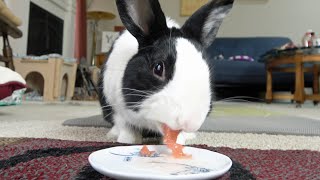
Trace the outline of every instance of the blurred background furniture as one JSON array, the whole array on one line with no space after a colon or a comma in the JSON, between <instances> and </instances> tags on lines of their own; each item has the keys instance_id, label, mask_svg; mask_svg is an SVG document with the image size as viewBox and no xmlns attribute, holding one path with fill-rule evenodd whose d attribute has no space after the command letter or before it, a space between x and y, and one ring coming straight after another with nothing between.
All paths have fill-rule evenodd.
<instances>
[{"instance_id":1,"label":"blurred background furniture","mask_svg":"<svg viewBox=\"0 0 320 180\"><path fill-rule=\"evenodd\" d=\"M313 100L314 104L318 104L320 100L319 87L319 74L320 52L320 47L316 48L300 48L284 50L279 51L276 55L271 56L270 58L265 61L267 76L266 101L269 103L276 99L287 99L296 101L298 107L306 100ZM274 72L278 72L289 73L296 78L295 79L294 92L285 94L277 94L273 92L273 81L276 79L272 76ZM309 73L313 75L312 79L313 81L312 90L312 94L307 94L305 91L305 73Z\"/></svg>"},{"instance_id":2,"label":"blurred background furniture","mask_svg":"<svg viewBox=\"0 0 320 180\"><path fill-rule=\"evenodd\" d=\"M93 0L89 5L87 11L87 18L88 20L92 20L92 29L93 27L92 34L92 39L91 56L90 61L93 66L97 64L96 59L96 41L96 35L99 21L104 20L111 20L115 18L116 16L115 17L114 7L112 6L106 6L104 1L98 0Z\"/></svg>"},{"instance_id":3,"label":"blurred background furniture","mask_svg":"<svg viewBox=\"0 0 320 180\"><path fill-rule=\"evenodd\" d=\"M109 53L104 52L102 53L100 53L96 54L96 61L95 59L96 63L96 66L101 69L102 67L102 66L106 60L107 58L107 54Z\"/></svg>"},{"instance_id":4,"label":"blurred background furniture","mask_svg":"<svg viewBox=\"0 0 320 180\"><path fill-rule=\"evenodd\" d=\"M265 54L271 50L276 49L293 41L287 37L219 37L208 47L207 51L209 58L209 64L212 69L213 67L213 77L217 98L221 98L239 96L246 96L264 98L266 87L266 74L264 61L263 59ZM295 81L294 75L286 72L273 72L273 91L294 91ZM312 73L307 72L305 76L305 87L313 87L313 82ZM237 56L246 56L251 57L254 61L249 61L244 59L235 60L229 59Z\"/></svg>"},{"instance_id":5,"label":"blurred background furniture","mask_svg":"<svg viewBox=\"0 0 320 180\"><path fill-rule=\"evenodd\" d=\"M14 65L16 66L16 70L27 82L28 86L35 86L31 89L37 89L43 97L43 101L66 100L71 100L74 94L75 82L76 78L77 62L66 62L61 58L50 58L38 60L18 58L14 60Z\"/></svg>"},{"instance_id":6,"label":"blurred background furniture","mask_svg":"<svg viewBox=\"0 0 320 180\"><path fill-rule=\"evenodd\" d=\"M17 28L22 24L22 21L12 13L12 12L6 5L2 0L0 0L0 34L3 38L3 55L0 55L0 61L4 62L6 67L11 68L9 69L15 70L15 68L13 62L13 54L9 41L8 36L10 36L14 38L18 38L22 37L22 31Z\"/></svg>"}]
</instances>

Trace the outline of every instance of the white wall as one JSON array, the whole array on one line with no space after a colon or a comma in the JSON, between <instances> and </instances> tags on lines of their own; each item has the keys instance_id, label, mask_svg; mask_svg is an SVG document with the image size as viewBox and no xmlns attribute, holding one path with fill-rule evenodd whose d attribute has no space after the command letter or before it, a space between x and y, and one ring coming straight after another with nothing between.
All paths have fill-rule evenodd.
<instances>
[{"instance_id":1,"label":"white wall","mask_svg":"<svg viewBox=\"0 0 320 180\"><path fill-rule=\"evenodd\" d=\"M300 44L303 34L309 29L313 29L320 38L320 22L319 18L320 8L320 0L235 0L234 5L229 15L224 20L218 32L218 36L223 37L235 37L258 36L286 36L292 39L296 44ZM161 5L165 13L175 19L182 25L188 17L180 17L180 0L160 0Z\"/></svg>"},{"instance_id":2,"label":"white wall","mask_svg":"<svg viewBox=\"0 0 320 180\"><path fill-rule=\"evenodd\" d=\"M53 14L64 20L64 26L63 49L63 56L68 58L73 57L74 49L74 30L75 24L74 26L75 6L75 0L5 0L7 5L13 12L17 16L21 19L23 24L19 28L23 33L22 38L14 39L10 38L10 43L14 53L21 55L26 55L27 50L28 34L29 19L30 1L34 3L48 11ZM2 39L0 42L2 45Z\"/></svg>"},{"instance_id":3,"label":"white wall","mask_svg":"<svg viewBox=\"0 0 320 180\"><path fill-rule=\"evenodd\" d=\"M297 44L299 44L304 33L309 29L313 29L320 38L320 25L319 21L320 4L320 0L235 0L234 6L232 10L221 26L219 30L218 36L223 37L235 37L258 36L285 36L289 37ZM180 0L159 0L165 14L177 20L179 24L183 24L188 17L180 17ZM113 26L122 24L117 14L116 20L100 22L100 30L113 30Z\"/></svg>"},{"instance_id":4,"label":"white wall","mask_svg":"<svg viewBox=\"0 0 320 180\"><path fill-rule=\"evenodd\" d=\"M291 38L296 44L300 44L303 34L309 29L313 29L320 38L319 8L320 6L320 0L235 0L235 5L230 14L224 21L219 31L219 36L239 37L246 36L286 36Z\"/></svg>"},{"instance_id":5,"label":"white wall","mask_svg":"<svg viewBox=\"0 0 320 180\"><path fill-rule=\"evenodd\" d=\"M312 29L320 36L319 10L320 4L320 0L235 0L234 6L230 14L224 21L219 31L218 36L231 37L260 36L289 36L296 44L300 43L302 36L307 29ZM74 41L74 24L75 0L4 0L8 3L9 8L13 10L16 15L22 19L23 24L20 28L23 32L23 38L10 41L15 53L26 54L28 28L29 6L30 1L35 3L61 18L65 20L64 27L64 32L63 55L67 57L73 57ZM182 25L188 17L180 17L180 0L159 0L165 14L177 20ZM109 21L101 21L99 24L99 32L97 35L97 53L100 52L101 32L106 30L113 31L114 26L122 24L115 7L116 19ZM91 51L92 34L90 26L88 26L88 39L87 52L89 58ZM106 1L106 5L110 5L110 1ZM90 21L88 21L88 25L90 25Z\"/></svg>"}]
</instances>

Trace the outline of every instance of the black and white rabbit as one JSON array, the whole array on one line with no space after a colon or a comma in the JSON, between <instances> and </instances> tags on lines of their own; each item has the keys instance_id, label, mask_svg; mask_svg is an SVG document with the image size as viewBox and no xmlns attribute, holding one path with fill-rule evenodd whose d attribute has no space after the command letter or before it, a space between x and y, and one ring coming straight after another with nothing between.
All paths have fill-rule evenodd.
<instances>
[{"instance_id":1,"label":"black and white rabbit","mask_svg":"<svg viewBox=\"0 0 320 180\"><path fill-rule=\"evenodd\" d=\"M210 69L207 62L205 51L206 47L213 41L224 18L232 8L233 0L213 0L196 11L185 23L181 28L173 20L166 18L157 0L117 0L116 3L120 17L126 29L114 43L111 51L101 74L99 85L101 107L106 120L112 124L112 128L107 135L115 137L119 143L141 143L142 138L141 131L146 130L161 134L163 123L175 130L181 130L185 132L196 132L203 123L211 109L211 102L214 95Z\"/></svg>"}]
</instances>

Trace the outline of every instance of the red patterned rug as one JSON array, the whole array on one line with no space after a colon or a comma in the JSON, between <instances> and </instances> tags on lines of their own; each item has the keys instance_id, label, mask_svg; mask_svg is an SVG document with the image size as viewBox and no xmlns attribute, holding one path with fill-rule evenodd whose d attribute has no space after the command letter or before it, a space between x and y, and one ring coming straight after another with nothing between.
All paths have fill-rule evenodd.
<instances>
[{"instance_id":1,"label":"red patterned rug","mask_svg":"<svg viewBox=\"0 0 320 180\"><path fill-rule=\"evenodd\" d=\"M14 139L0 138L0 179L111 179L100 174L93 169L89 164L87 158L91 152L105 148L122 145L124 144L100 142L82 142L47 139ZM204 145L192 145L195 147L206 149L224 154L231 158L233 162L231 169L220 179L235 179L239 180L258 179L320 179L320 152L304 150L289 150L285 151L279 150L263 150L235 149L223 147L215 148Z\"/></svg>"}]
</instances>

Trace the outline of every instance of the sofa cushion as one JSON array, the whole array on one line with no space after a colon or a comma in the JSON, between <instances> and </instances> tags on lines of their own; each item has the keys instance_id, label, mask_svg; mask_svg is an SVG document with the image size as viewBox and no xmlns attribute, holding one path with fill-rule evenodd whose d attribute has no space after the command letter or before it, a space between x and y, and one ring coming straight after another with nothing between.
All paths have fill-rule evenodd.
<instances>
[{"instance_id":1,"label":"sofa cushion","mask_svg":"<svg viewBox=\"0 0 320 180\"><path fill-rule=\"evenodd\" d=\"M219 37L221 38L216 38L214 42L207 48L207 51L209 58L214 59L214 57L217 57L222 55L225 59L229 59L229 57L239 55L246 55L252 57L255 61L259 61L260 57L268 51L272 49L283 45L289 42L292 42L289 38L285 37L234 37L236 38L226 37L227 38Z\"/></svg>"},{"instance_id":2,"label":"sofa cushion","mask_svg":"<svg viewBox=\"0 0 320 180\"><path fill-rule=\"evenodd\" d=\"M212 75L213 77L213 82L216 87L254 87L258 89L265 90L266 84L266 77L265 64L254 61L253 62L241 61L230 61L218 60L214 60L209 62L209 66L213 71ZM288 88L294 88L295 82L295 77L294 73L273 72L273 88L276 90L288 90ZM312 87L313 80L312 73L305 73L305 87Z\"/></svg>"},{"instance_id":3,"label":"sofa cushion","mask_svg":"<svg viewBox=\"0 0 320 180\"><path fill-rule=\"evenodd\" d=\"M236 61L247 61L251 62L255 60L251 57L246 55L235 55L237 56L233 56L229 57L229 60Z\"/></svg>"},{"instance_id":4,"label":"sofa cushion","mask_svg":"<svg viewBox=\"0 0 320 180\"><path fill-rule=\"evenodd\" d=\"M266 76L265 75L265 68L264 64L255 61L251 62L247 61L234 61L214 60L209 62L209 65L212 70L213 68L213 77L214 83L215 85L226 86L234 86L255 85L264 85Z\"/></svg>"}]
</instances>

